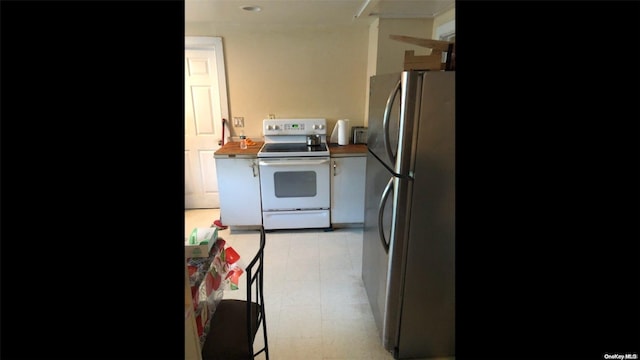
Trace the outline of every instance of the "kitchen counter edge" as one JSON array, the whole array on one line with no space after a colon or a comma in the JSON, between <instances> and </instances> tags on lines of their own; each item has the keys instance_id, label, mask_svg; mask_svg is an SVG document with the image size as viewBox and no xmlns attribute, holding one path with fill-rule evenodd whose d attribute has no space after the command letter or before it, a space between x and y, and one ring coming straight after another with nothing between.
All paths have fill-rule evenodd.
<instances>
[{"instance_id":1,"label":"kitchen counter edge","mask_svg":"<svg viewBox=\"0 0 640 360\"><path fill-rule=\"evenodd\" d=\"M255 145L251 145L246 148L248 149L240 149L240 142L229 142L222 146L221 148L214 152L214 158L257 158L257 154L261 148L264 142L255 142Z\"/></svg>"},{"instance_id":2,"label":"kitchen counter edge","mask_svg":"<svg viewBox=\"0 0 640 360\"><path fill-rule=\"evenodd\" d=\"M347 157L362 156L366 156L367 150L367 144L357 144L339 145L336 143L330 143L329 145L330 157Z\"/></svg>"}]
</instances>

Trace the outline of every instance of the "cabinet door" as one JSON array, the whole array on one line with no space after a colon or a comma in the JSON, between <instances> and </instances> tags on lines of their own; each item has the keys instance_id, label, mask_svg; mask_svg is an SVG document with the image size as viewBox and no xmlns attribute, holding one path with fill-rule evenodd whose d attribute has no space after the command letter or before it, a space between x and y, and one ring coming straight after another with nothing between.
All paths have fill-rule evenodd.
<instances>
[{"instance_id":1,"label":"cabinet door","mask_svg":"<svg viewBox=\"0 0 640 360\"><path fill-rule=\"evenodd\" d=\"M221 222L225 225L240 225L244 226L249 225L262 225L262 219L259 170L257 158L252 159L216 158L216 166L219 170L217 175L220 197L220 214Z\"/></svg>"},{"instance_id":2,"label":"cabinet door","mask_svg":"<svg viewBox=\"0 0 640 360\"><path fill-rule=\"evenodd\" d=\"M332 172L332 186L331 217L332 223L364 223L364 199L366 168L366 157L337 157L331 158Z\"/></svg>"}]
</instances>

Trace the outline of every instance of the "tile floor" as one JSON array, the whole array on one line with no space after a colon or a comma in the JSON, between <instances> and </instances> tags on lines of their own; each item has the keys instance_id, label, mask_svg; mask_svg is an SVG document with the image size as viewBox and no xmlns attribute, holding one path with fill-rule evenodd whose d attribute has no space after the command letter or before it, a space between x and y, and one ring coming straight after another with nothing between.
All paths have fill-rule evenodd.
<instances>
[{"instance_id":1,"label":"tile floor","mask_svg":"<svg viewBox=\"0 0 640 360\"><path fill-rule=\"evenodd\" d=\"M392 355L382 347L361 278L362 228L345 228L332 231L316 230L280 230L266 233L264 284L267 330L270 358L275 360L302 359L393 359ZM230 229L219 231L219 235L242 256L246 255L248 260L258 247L259 235L258 231L243 231ZM198 209L185 211L185 238L196 227L209 227L219 216L219 209ZM242 291L225 291L225 298L242 298ZM263 340L258 336L256 346L260 346ZM266 359L262 353L257 359Z\"/></svg>"}]
</instances>

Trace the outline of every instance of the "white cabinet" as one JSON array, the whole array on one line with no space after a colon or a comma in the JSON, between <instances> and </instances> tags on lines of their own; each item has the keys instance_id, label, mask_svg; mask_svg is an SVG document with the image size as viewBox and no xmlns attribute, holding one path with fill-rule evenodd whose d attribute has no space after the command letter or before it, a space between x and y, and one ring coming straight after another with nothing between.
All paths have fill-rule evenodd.
<instances>
[{"instance_id":1,"label":"white cabinet","mask_svg":"<svg viewBox=\"0 0 640 360\"><path fill-rule=\"evenodd\" d=\"M221 158L215 157L216 165L217 175L220 198L220 219L223 224L229 226L258 226L262 225L262 214L260 188L259 168L257 158L243 158L229 157Z\"/></svg>"},{"instance_id":2,"label":"white cabinet","mask_svg":"<svg viewBox=\"0 0 640 360\"><path fill-rule=\"evenodd\" d=\"M362 156L353 156L349 157L331 157L331 219L332 225L337 224L364 223L364 213L366 165L366 157Z\"/></svg>"}]
</instances>

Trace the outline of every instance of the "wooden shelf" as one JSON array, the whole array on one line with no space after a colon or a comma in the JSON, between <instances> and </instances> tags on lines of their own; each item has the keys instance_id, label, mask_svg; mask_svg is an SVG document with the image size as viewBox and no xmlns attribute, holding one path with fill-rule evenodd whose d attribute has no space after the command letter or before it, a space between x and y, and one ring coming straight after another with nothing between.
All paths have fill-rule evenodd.
<instances>
[{"instance_id":1,"label":"wooden shelf","mask_svg":"<svg viewBox=\"0 0 640 360\"><path fill-rule=\"evenodd\" d=\"M423 47L433 49L430 55L420 56L414 55L414 50L409 50L405 51L404 70L455 70L455 43L446 41L418 38L400 35L390 35L391 39ZM442 63L442 53L446 51L446 61Z\"/></svg>"},{"instance_id":2,"label":"wooden shelf","mask_svg":"<svg viewBox=\"0 0 640 360\"><path fill-rule=\"evenodd\" d=\"M417 38L408 36L396 35L390 35L391 39L424 47L442 51L448 51L448 48L451 43L446 41L442 41L429 39Z\"/></svg>"}]
</instances>

